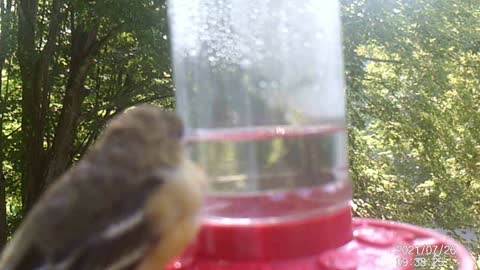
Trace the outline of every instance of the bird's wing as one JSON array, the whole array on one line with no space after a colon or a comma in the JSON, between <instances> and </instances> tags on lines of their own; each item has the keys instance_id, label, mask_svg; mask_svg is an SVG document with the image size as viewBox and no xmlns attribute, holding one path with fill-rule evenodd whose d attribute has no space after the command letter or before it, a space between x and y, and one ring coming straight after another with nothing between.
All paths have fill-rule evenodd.
<instances>
[{"instance_id":1,"label":"bird's wing","mask_svg":"<svg viewBox=\"0 0 480 270\"><path fill-rule=\"evenodd\" d=\"M142 181L118 178L135 177L121 172L102 171L90 168L88 164L83 163L69 173L69 177L74 177L75 181L63 181L57 185L42 198L41 208L34 208L3 254L0 263L0 270L121 270L132 269L138 263L153 241L158 241L160 236L155 233L145 217L145 208L147 200L155 193L162 189L163 179L158 179L158 175L135 176L149 178ZM80 179L85 177L89 179Z\"/></svg>"}]
</instances>

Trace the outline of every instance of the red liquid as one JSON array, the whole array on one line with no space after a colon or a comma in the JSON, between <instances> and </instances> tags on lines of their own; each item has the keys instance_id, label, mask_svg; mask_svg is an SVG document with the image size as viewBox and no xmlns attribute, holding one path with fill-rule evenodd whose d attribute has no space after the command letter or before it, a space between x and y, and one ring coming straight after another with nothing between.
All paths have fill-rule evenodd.
<instances>
[{"instance_id":1,"label":"red liquid","mask_svg":"<svg viewBox=\"0 0 480 270\"><path fill-rule=\"evenodd\" d=\"M351 215L350 207L347 207L325 215L314 215L304 218L292 219L275 223L231 224L225 224L205 221L197 242L197 254L202 257L214 260L260 260L283 259L315 255L323 251L339 247L352 240ZM295 200L290 202L295 204Z\"/></svg>"}]
</instances>

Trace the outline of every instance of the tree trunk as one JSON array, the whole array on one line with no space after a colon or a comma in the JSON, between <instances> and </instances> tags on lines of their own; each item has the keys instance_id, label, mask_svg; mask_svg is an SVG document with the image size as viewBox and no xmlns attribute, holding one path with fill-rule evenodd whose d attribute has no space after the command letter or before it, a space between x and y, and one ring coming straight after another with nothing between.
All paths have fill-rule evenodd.
<instances>
[{"instance_id":1,"label":"tree trunk","mask_svg":"<svg viewBox=\"0 0 480 270\"><path fill-rule=\"evenodd\" d=\"M35 49L35 29L38 5L37 1L33 0L22 0L19 4L18 39L18 49L17 53L21 71L22 89L22 121L21 125L22 131L23 156L22 195L22 202L24 210L28 210L30 205L33 203L36 186L39 182L38 178L41 176L41 162L43 159L43 154L42 149L39 149L38 138L38 106L37 102L39 99L41 90L37 82L39 73L35 70L38 54Z\"/></svg>"},{"instance_id":2,"label":"tree trunk","mask_svg":"<svg viewBox=\"0 0 480 270\"><path fill-rule=\"evenodd\" d=\"M3 166L5 154L4 145L3 123L4 103L2 95L2 78L0 75L0 251L6 243L7 239L7 223L6 200L6 182L5 176L3 172ZM4 59L0 59L0 74L2 73L4 64Z\"/></svg>"},{"instance_id":3,"label":"tree trunk","mask_svg":"<svg viewBox=\"0 0 480 270\"><path fill-rule=\"evenodd\" d=\"M22 133L23 153L22 198L23 207L24 211L28 211L38 198L42 191L45 185L46 159L46 152L43 145L45 133L46 115L48 111L49 80L50 76L49 72L55 48L55 44L59 33L61 18L60 9L63 4L62 0L54 0L52 4L52 9L47 42L42 51L36 50L35 38L36 32L36 25L38 9L38 0L21 0L19 4L18 39L18 48L17 52L20 65L22 85Z\"/></svg>"},{"instance_id":4,"label":"tree trunk","mask_svg":"<svg viewBox=\"0 0 480 270\"><path fill-rule=\"evenodd\" d=\"M0 250L3 248L7 241L7 223L6 200L6 179L3 170L3 165L5 158L5 151L3 127L3 119L5 112L5 104L3 99L2 86L2 77L5 61L10 53L11 43L12 11L11 10L13 0L0 1L1 9L0 8L1 21L0 46Z\"/></svg>"},{"instance_id":5,"label":"tree trunk","mask_svg":"<svg viewBox=\"0 0 480 270\"><path fill-rule=\"evenodd\" d=\"M5 177L1 169L0 172L0 202L1 200L0 211L0 251L4 247L7 241L7 222L6 201L6 184Z\"/></svg>"}]
</instances>

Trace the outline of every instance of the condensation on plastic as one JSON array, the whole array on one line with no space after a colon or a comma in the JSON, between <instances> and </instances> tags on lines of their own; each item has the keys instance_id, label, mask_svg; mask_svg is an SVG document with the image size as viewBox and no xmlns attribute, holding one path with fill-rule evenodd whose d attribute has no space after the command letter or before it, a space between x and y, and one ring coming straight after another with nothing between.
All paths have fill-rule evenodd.
<instances>
[{"instance_id":1,"label":"condensation on plastic","mask_svg":"<svg viewBox=\"0 0 480 270\"><path fill-rule=\"evenodd\" d=\"M345 114L343 68L339 9L337 1L301 0L297 1L287 0L170 0L169 5L175 82L177 94L177 107L191 132L202 129L282 125L316 125L328 122L344 122Z\"/></svg>"}]
</instances>

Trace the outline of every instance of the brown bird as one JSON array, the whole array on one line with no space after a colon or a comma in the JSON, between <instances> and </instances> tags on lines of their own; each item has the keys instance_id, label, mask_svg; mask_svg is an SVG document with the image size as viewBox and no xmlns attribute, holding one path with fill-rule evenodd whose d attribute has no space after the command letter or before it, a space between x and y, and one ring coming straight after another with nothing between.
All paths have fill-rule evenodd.
<instances>
[{"instance_id":1,"label":"brown bird","mask_svg":"<svg viewBox=\"0 0 480 270\"><path fill-rule=\"evenodd\" d=\"M142 105L126 112L111 121L98 141L81 160L55 182L41 197L19 228L5 249L0 259L0 270L161 270L194 239L199 225L199 212L203 199L206 177L185 155L183 141L183 124L177 116L150 105Z\"/></svg>"}]
</instances>

